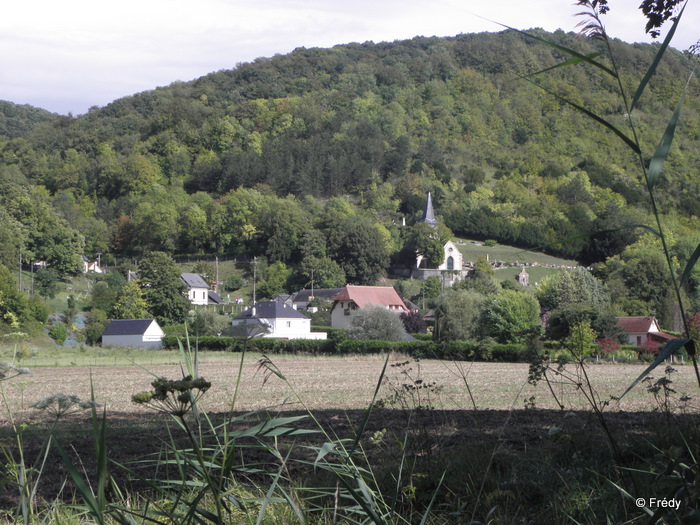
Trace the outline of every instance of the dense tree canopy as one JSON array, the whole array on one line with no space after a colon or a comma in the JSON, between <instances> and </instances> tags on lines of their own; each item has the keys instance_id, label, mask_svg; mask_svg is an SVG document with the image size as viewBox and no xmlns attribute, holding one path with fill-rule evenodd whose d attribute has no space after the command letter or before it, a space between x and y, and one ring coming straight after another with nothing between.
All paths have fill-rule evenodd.
<instances>
[{"instance_id":1,"label":"dense tree canopy","mask_svg":"<svg viewBox=\"0 0 700 525\"><path fill-rule=\"evenodd\" d=\"M625 252L644 237L635 225L650 224L650 206L634 160L608 132L535 86L513 79L557 64L562 60L555 48L536 44L514 31L337 46L330 49L304 49L244 64L197 79L122 98L79 117L61 117L2 103L0 109L0 180L0 261L9 266L23 261L46 261L62 275L78 272L81 255L143 256L148 253L254 255L287 265L294 286L314 280L316 285L375 284L400 254L424 253L434 264L442 238L410 231L419 219L428 190L445 227L460 236L543 250L600 266L599 273L615 290L630 287L615 303L620 313L663 312L668 298L658 277L656 258ZM700 87L695 80L688 85L682 119L656 189L658 209L671 231L672 250L679 264L690 259L698 241L700 198L697 163L700 153ZM692 68L693 58L670 48L636 108L645 159L651 157ZM576 67L554 69L541 81L547 89L622 123L622 103L611 94L615 88L600 71ZM622 78L631 85L640 79L655 54L657 46L612 42ZM606 52L598 40L533 30L537 34L583 53ZM697 270L688 281L689 300L700 307ZM163 302L160 315L171 320L182 318L182 304L171 313Z\"/></svg>"},{"instance_id":2,"label":"dense tree canopy","mask_svg":"<svg viewBox=\"0 0 700 525\"><path fill-rule=\"evenodd\" d=\"M519 291L509 290L502 290L499 294L488 299L484 305L481 317L482 328L486 333L502 343L512 343L523 342L534 333L538 333L541 329L540 312L540 307L536 299L530 295Z\"/></svg>"}]
</instances>

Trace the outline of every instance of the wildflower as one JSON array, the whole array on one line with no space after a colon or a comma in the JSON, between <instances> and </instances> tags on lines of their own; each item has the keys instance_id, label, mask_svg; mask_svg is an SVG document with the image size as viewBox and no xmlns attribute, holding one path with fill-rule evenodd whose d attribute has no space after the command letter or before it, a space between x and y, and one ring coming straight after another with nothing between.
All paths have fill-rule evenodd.
<instances>
[{"instance_id":1,"label":"wildflower","mask_svg":"<svg viewBox=\"0 0 700 525\"><path fill-rule=\"evenodd\" d=\"M18 375L31 374L30 369L23 367L17 367L10 363L0 362L0 381L7 380L17 376Z\"/></svg>"},{"instance_id":2,"label":"wildflower","mask_svg":"<svg viewBox=\"0 0 700 525\"><path fill-rule=\"evenodd\" d=\"M101 405L93 401L84 401L75 395L68 395L59 392L38 401L30 405L31 408L44 411L57 419L65 415L76 413L85 410L98 407Z\"/></svg>"},{"instance_id":3,"label":"wildflower","mask_svg":"<svg viewBox=\"0 0 700 525\"><path fill-rule=\"evenodd\" d=\"M211 386L211 383L200 377L194 379L190 376L186 376L179 380L169 380L165 378L158 378L152 382L153 391L146 391L132 395L132 402L142 405L160 412L167 413L180 417L184 415Z\"/></svg>"}]
</instances>

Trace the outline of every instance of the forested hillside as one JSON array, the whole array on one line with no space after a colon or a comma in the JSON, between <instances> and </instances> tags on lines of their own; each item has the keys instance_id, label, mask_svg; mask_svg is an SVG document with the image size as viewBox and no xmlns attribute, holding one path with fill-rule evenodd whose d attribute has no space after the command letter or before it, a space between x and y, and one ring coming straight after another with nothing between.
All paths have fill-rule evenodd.
<instances>
[{"instance_id":1,"label":"forested hillside","mask_svg":"<svg viewBox=\"0 0 700 525\"><path fill-rule=\"evenodd\" d=\"M0 100L0 137L6 140L15 138L26 137L32 129L42 122L47 122L55 119L57 115L44 110L27 105L19 105L9 102Z\"/></svg>"},{"instance_id":2,"label":"forested hillside","mask_svg":"<svg viewBox=\"0 0 700 525\"><path fill-rule=\"evenodd\" d=\"M15 265L21 248L26 260L46 260L67 271L85 254L137 255L153 250L180 253L264 255L272 262L324 268L338 279L371 283L407 243L409 228L400 227L403 216L412 225L431 190L438 216L455 234L528 247L547 245L547 251L592 264L650 248L640 230L627 229L560 244L551 243L586 233L649 222L649 204L634 158L608 131L520 77L565 61L564 54L510 30L496 34L471 34L448 38L416 38L402 42L352 44L326 49L298 49L287 55L264 58L194 80L126 97L76 118L62 116L45 121L29 111L15 133L5 126L0 144L0 261ZM677 258L686 260L698 242L697 212L700 207L700 86L691 81L676 138L658 188L658 204L671 232ZM688 78L693 58L670 49L634 114L648 157L652 154ZM582 66L555 69L538 78L547 88L623 125L625 116L613 84L597 70ZM616 43L617 63L631 87L637 83L654 57L655 46ZM560 33L535 32L585 53L604 50L599 42Z\"/></svg>"}]
</instances>

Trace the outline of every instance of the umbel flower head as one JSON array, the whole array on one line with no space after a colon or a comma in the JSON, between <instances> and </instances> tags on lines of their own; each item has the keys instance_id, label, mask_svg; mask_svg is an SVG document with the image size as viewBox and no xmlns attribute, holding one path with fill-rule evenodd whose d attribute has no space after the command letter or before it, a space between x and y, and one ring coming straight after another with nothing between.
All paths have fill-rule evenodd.
<instances>
[{"instance_id":1,"label":"umbel flower head","mask_svg":"<svg viewBox=\"0 0 700 525\"><path fill-rule=\"evenodd\" d=\"M200 377L193 379L191 375L178 380L171 380L164 378L158 378L152 382L153 390L132 395L132 402L142 405L160 412L168 413L177 416L183 416L211 386L211 383Z\"/></svg>"},{"instance_id":2,"label":"umbel flower head","mask_svg":"<svg viewBox=\"0 0 700 525\"><path fill-rule=\"evenodd\" d=\"M18 375L31 374L31 371L27 368L15 367L12 363L0 362L0 381L8 380Z\"/></svg>"},{"instance_id":3,"label":"umbel flower head","mask_svg":"<svg viewBox=\"0 0 700 525\"><path fill-rule=\"evenodd\" d=\"M65 415L80 412L80 411L99 407L100 405L93 401L84 401L75 395L68 395L59 392L38 401L30 405L31 408L44 411L57 419Z\"/></svg>"}]
</instances>

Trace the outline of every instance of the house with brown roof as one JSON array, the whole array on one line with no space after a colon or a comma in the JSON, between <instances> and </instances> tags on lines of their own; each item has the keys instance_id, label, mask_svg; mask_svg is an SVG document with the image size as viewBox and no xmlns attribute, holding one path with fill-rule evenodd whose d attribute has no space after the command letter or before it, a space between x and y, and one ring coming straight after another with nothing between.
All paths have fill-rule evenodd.
<instances>
[{"instance_id":1,"label":"house with brown roof","mask_svg":"<svg viewBox=\"0 0 700 525\"><path fill-rule=\"evenodd\" d=\"M334 328L348 328L351 312L371 305L375 305L382 306L398 314L402 312L408 312L409 310L399 295L393 287L387 286L366 286L352 285L348 284L334 297L331 312L331 326Z\"/></svg>"},{"instance_id":2,"label":"house with brown roof","mask_svg":"<svg viewBox=\"0 0 700 525\"><path fill-rule=\"evenodd\" d=\"M645 346L649 342L654 342L659 344L663 344L675 337L662 331L657 320L654 316L647 316L645 317L617 317L617 324L623 328L627 335L628 339L628 344L638 346Z\"/></svg>"}]
</instances>

